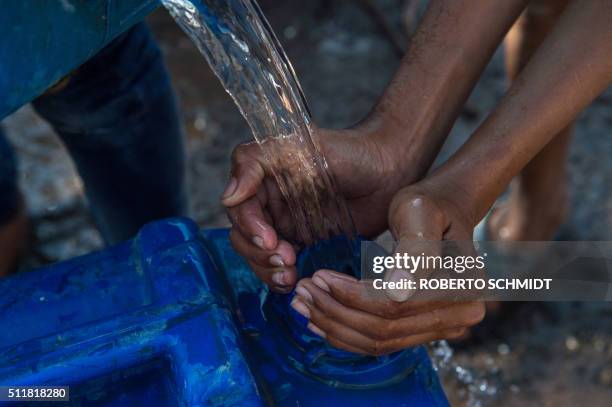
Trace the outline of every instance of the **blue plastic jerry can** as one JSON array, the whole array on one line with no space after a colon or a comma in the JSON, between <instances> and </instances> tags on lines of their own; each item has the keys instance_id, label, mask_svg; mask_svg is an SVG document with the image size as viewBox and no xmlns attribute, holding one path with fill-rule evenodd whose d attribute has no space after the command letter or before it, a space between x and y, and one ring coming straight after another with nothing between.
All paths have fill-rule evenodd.
<instances>
[{"instance_id":1,"label":"blue plastic jerry can","mask_svg":"<svg viewBox=\"0 0 612 407\"><path fill-rule=\"evenodd\" d=\"M146 225L135 239L105 250L0 281L0 386L69 386L70 404L92 406L363 406L445 406L449 405L424 347L418 347L382 357L361 356L336 349L308 331L303 320L288 307L291 295L271 295L231 247L226 229L200 231L191 220L171 219Z\"/></svg>"}]
</instances>

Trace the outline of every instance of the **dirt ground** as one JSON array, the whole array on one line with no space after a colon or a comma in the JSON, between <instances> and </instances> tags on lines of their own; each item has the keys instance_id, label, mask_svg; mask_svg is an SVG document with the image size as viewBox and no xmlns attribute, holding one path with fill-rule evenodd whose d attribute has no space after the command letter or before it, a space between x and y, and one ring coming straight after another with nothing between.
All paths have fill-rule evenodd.
<instances>
[{"instance_id":1,"label":"dirt ground","mask_svg":"<svg viewBox=\"0 0 612 407\"><path fill-rule=\"evenodd\" d=\"M447 392L454 405L537 406L571 406L585 403L590 406L612 405L612 305L608 303L555 303L522 305L479 346L456 350L452 366L441 371ZM338 128L350 125L363 117L373 105L398 65L399 58L382 26L357 3L343 0L303 2L292 0L283 2L265 1L262 6L294 65L302 84L316 122L321 126ZM230 152L235 145L251 138L246 124L193 45L161 9L148 18L166 57L181 104L183 118L188 135L189 174L193 216L203 228L228 224L218 200L227 178ZM80 181L70 160L48 126L33 114L28 106L3 121L21 159L20 180L35 224L37 243L23 267L28 268L71 257L102 247L102 242L88 215ZM564 227L574 240L612 240L612 162L612 92L608 91L582 114L577 124L569 161L572 204L570 217ZM498 51L471 96L437 162L443 162L471 133L501 97L506 89L502 54ZM401 0L381 0L375 3L387 25L395 32L401 29Z\"/></svg>"}]
</instances>

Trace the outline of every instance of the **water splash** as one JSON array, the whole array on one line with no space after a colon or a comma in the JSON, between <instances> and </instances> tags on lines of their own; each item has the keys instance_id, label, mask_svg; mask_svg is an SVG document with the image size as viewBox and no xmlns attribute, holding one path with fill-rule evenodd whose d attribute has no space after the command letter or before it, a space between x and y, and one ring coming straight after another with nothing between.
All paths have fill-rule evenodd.
<instances>
[{"instance_id":1,"label":"water splash","mask_svg":"<svg viewBox=\"0 0 612 407\"><path fill-rule=\"evenodd\" d=\"M495 400L499 397L500 393L499 377L497 377L499 372L497 368L493 366L490 372L477 372L473 369L460 365L454 357L454 352L446 340L442 340L430 344L429 349L431 358L435 369L439 372L440 376L450 377L458 383L465 391L466 407L481 407L489 405L494 405Z\"/></svg>"},{"instance_id":2,"label":"water splash","mask_svg":"<svg viewBox=\"0 0 612 407\"><path fill-rule=\"evenodd\" d=\"M161 0L171 15L196 45L235 102L248 123L256 140L262 148L269 167L289 208L295 228L294 242L307 245L343 234L353 238L355 231L346 203L339 193L324 157L312 137L313 128L304 95L291 65L255 0Z\"/></svg>"}]
</instances>

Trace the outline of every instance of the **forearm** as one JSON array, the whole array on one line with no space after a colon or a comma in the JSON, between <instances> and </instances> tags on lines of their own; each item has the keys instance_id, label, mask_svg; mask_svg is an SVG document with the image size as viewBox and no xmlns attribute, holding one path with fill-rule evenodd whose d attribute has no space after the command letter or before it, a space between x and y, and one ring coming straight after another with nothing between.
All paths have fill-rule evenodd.
<instances>
[{"instance_id":1,"label":"forearm","mask_svg":"<svg viewBox=\"0 0 612 407\"><path fill-rule=\"evenodd\" d=\"M408 51L395 75L366 123L384 127L385 143L395 146L396 158L406 163L402 168L411 182L425 175L481 73L506 33L525 6L526 0L491 1L487 0L432 0L417 31L411 40Z\"/></svg>"},{"instance_id":2,"label":"forearm","mask_svg":"<svg viewBox=\"0 0 612 407\"><path fill-rule=\"evenodd\" d=\"M446 163L429 177L425 185L432 186L462 207L468 209L470 217L476 222L482 217L516 174L561 130L573 120L579 112L609 85L612 80L612 26L609 20L612 13L612 1L578 0L570 4L553 30L514 83L504 99L464 146Z\"/></svg>"}]
</instances>

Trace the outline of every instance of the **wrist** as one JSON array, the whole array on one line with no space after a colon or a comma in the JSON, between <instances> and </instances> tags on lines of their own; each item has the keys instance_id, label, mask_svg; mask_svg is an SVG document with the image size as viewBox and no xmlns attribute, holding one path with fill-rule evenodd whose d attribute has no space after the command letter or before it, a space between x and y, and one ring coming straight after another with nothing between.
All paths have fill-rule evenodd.
<instances>
[{"instance_id":1,"label":"wrist","mask_svg":"<svg viewBox=\"0 0 612 407\"><path fill-rule=\"evenodd\" d=\"M365 119L357 125L359 132L366 135L382 153L392 171L389 175L396 180L397 189L415 183L424 177L434 160L437 149L427 144L427 136L408 124L403 122L394 116L392 112L380 108L380 103Z\"/></svg>"}]
</instances>

